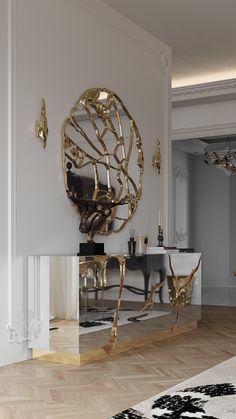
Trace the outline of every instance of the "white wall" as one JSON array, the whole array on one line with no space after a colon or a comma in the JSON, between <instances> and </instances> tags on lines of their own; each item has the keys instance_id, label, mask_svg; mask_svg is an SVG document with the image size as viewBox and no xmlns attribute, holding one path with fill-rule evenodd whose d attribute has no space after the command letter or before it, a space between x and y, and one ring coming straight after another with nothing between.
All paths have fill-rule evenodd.
<instances>
[{"instance_id":1,"label":"white wall","mask_svg":"<svg viewBox=\"0 0 236 419\"><path fill-rule=\"evenodd\" d=\"M31 254L76 254L79 240L86 240L78 232L79 221L73 207L66 196L61 165L61 128L64 120L76 100L87 88L104 86L116 92L122 99L137 123L143 142L145 162L145 172L143 180L143 196L134 218L120 234L111 236L105 239L106 250L116 252L126 251L129 228L135 228L137 233L148 233L151 244L156 241L157 214L160 209L164 216L164 174L157 176L151 164L156 138L160 139L163 159L165 163L165 141L168 137L169 118L168 109L171 58L169 48L143 31L99 1L59 0L0 0L1 62L5 63L0 74L1 96L0 100L1 118L1 182L2 186L1 201L1 244L1 262L2 292L0 341L3 349L0 356L0 363L4 364L27 358L26 341L27 311L27 256ZM41 97L46 100L49 129L48 145L45 151L34 134L34 124L39 115ZM7 172L9 184L8 192L13 200L7 214ZM12 62L7 75L7 54L12 55ZM7 273L7 258L9 258L12 271ZM7 235L12 235L12 241L7 248ZM7 108L7 95L12 101ZM8 324L11 334L5 334ZM13 94L6 89L8 82ZM11 147L8 161L7 147ZM6 162L11 163L7 171ZM8 338L14 342L9 345ZM7 126L7 110L9 119Z\"/></svg>"},{"instance_id":2,"label":"white wall","mask_svg":"<svg viewBox=\"0 0 236 419\"><path fill-rule=\"evenodd\" d=\"M219 304L221 305L233 303L230 297L230 288L231 284L229 260L230 254L230 242L234 241L234 248L236 240L232 235L229 222L230 212L230 188L231 178L227 177L224 173L214 167L205 164L202 157L192 157L192 211L191 215L193 223L193 245L196 251L202 252L203 256L202 268L203 284L203 304Z\"/></svg>"},{"instance_id":3,"label":"white wall","mask_svg":"<svg viewBox=\"0 0 236 419\"><path fill-rule=\"evenodd\" d=\"M236 176L231 176L229 184L229 212L230 210L229 219L230 242L229 245L229 291L231 296L232 294L231 300L233 300L232 304L235 305L236 297L236 275L233 274L236 273L236 216L235 218L236 210Z\"/></svg>"}]
</instances>

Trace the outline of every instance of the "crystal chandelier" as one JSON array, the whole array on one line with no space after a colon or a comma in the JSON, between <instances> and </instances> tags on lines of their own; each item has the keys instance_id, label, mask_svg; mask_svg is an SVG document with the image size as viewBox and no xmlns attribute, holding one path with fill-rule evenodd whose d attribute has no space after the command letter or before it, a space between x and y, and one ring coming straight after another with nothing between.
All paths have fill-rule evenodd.
<instances>
[{"instance_id":1,"label":"crystal chandelier","mask_svg":"<svg viewBox=\"0 0 236 419\"><path fill-rule=\"evenodd\" d=\"M236 152L230 150L230 140L228 140L228 149L225 151L209 151L204 154L204 162L210 165L214 165L215 166L224 172L228 176L236 174Z\"/></svg>"}]
</instances>

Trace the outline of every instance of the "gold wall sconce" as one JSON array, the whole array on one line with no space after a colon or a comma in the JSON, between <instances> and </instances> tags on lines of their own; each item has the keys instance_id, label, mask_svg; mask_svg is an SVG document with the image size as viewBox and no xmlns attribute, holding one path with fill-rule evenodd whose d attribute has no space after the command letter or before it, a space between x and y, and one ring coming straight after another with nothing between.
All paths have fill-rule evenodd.
<instances>
[{"instance_id":1,"label":"gold wall sconce","mask_svg":"<svg viewBox=\"0 0 236 419\"><path fill-rule=\"evenodd\" d=\"M40 139L43 145L43 148L46 148L48 136L48 128L46 112L46 106L45 101L46 100L42 99L41 104L41 111L40 120L37 120L35 124L35 132L36 136Z\"/></svg>"},{"instance_id":2,"label":"gold wall sconce","mask_svg":"<svg viewBox=\"0 0 236 419\"><path fill-rule=\"evenodd\" d=\"M160 174L161 162L161 157L160 146L160 142L157 138L157 140L154 153L152 160L152 166L156 168L158 173L159 174Z\"/></svg>"}]
</instances>

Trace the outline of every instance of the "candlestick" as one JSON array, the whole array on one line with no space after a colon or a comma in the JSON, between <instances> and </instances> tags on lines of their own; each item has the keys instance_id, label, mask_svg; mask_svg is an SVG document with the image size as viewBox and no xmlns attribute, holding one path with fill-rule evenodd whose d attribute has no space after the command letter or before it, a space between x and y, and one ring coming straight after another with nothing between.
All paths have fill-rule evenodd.
<instances>
[{"instance_id":1,"label":"candlestick","mask_svg":"<svg viewBox=\"0 0 236 419\"><path fill-rule=\"evenodd\" d=\"M158 238L157 236L158 242L158 247L163 247L163 241L164 239L163 234L163 230L159 224L158 229Z\"/></svg>"}]
</instances>

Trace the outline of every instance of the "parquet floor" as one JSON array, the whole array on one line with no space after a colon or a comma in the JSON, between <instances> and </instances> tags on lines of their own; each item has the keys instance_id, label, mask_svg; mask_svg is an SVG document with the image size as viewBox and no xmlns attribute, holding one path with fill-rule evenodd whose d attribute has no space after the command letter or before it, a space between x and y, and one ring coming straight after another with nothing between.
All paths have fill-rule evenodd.
<instances>
[{"instance_id":1,"label":"parquet floor","mask_svg":"<svg viewBox=\"0 0 236 419\"><path fill-rule=\"evenodd\" d=\"M105 360L81 366L72 366L36 361L27 361L0 368L0 419L107 419L113 414L152 396L231 357L236 355L236 307L203 307L202 317L198 330L159 342L125 353L110 357Z\"/></svg>"}]
</instances>

